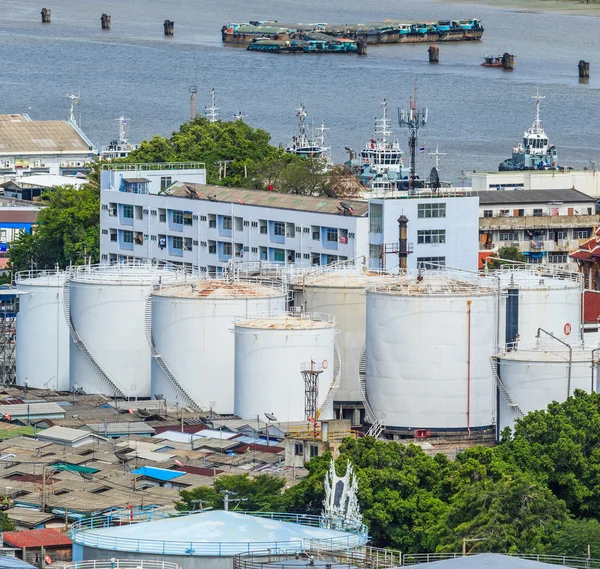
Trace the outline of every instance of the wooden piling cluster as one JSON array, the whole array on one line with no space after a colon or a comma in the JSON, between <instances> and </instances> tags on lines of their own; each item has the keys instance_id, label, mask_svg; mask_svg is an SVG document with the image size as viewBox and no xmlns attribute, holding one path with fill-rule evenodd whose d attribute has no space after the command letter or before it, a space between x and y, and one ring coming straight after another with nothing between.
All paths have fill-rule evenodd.
<instances>
[{"instance_id":1,"label":"wooden piling cluster","mask_svg":"<svg viewBox=\"0 0 600 569\"><path fill-rule=\"evenodd\" d=\"M502 65L504 70L513 70L514 68L514 55L510 54L507 52L505 52L502 57Z\"/></svg>"},{"instance_id":2,"label":"wooden piling cluster","mask_svg":"<svg viewBox=\"0 0 600 569\"><path fill-rule=\"evenodd\" d=\"M366 38L359 38L357 41L357 54L360 55L367 55L367 42Z\"/></svg>"},{"instance_id":3,"label":"wooden piling cluster","mask_svg":"<svg viewBox=\"0 0 600 569\"><path fill-rule=\"evenodd\" d=\"M590 63L586 61L582 60L580 60L578 64L579 77L582 78L589 78L590 68Z\"/></svg>"},{"instance_id":4,"label":"wooden piling cluster","mask_svg":"<svg viewBox=\"0 0 600 569\"><path fill-rule=\"evenodd\" d=\"M106 14L107 13L103 13L101 17L101 28L104 30L110 30L111 24L111 16Z\"/></svg>"},{"instance_id":5,"label":"wooden piling cluster","mask_svg":"<svg viewBox=\"0 0 600 569\"><path fill-rule=\"evenodd\" d=\"M439 48L436 46L430 46L428 49L429 59L429 63L439 63Z\"/></svg>"},{"instance_id":6,"label":"wooden piling cluster","mask_svg":"<svg viewBox=\"0 0 600 569\"><path fill-rule=\"evenodd\" d=\"M164 28L164 35L167 36L173 36L174 34L174 22L170 20L165 20L163 24Z\"/></svg>"},{"instance_id":7,"label":"wooden piling cluster","mask_svg":"<svg viewBox=\"0 0 600 569\"><path fill-rule=\"evenodd\" d=\"M51 10L46 8L42 8L41 13L41 17L42 23L51 23Z\"/></svg>"}]
</instances>

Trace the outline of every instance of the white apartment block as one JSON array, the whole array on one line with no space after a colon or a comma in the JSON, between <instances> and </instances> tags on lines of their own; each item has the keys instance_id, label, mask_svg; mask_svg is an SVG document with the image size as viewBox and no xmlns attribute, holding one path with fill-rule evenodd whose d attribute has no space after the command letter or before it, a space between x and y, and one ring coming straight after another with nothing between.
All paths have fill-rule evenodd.
<instances>
[{"instance_id":1,"label":"white apartment block","mask_svg":"<svg viewBox=\"0 0 600 569\"><path fill-rule=\"evenodd\" d=\"M370 221L369 234L369 266L374 269L381 268L391 269L398 266L399 260L397 252L399 247L399 216L407 217L407 269L432 268L443 266L472 271L476 271L478 267L478 216L479 208L477 195L471 196L467 193L448 193L441 190L428 196L420 194L398 198L378 199L370 199L369 216Z\"/></svg>"},{"instance_id":2,"label":"white apartment block","mask_svg":"<svg viewBox=\"0 0 600 569\"><path fill-rule=\"evenodd\" d=\"M148 176L144 171L137 181L125 182L101 191L101 263L114 263L143 259L151 259L181 265L189 270L218 275L229 263L263 261L307 267L322 265L368 255L368 202L344 201L327 197L313 197L181 182L174 183L160 194L150 193Z\"/></svg>"}]
</instances>

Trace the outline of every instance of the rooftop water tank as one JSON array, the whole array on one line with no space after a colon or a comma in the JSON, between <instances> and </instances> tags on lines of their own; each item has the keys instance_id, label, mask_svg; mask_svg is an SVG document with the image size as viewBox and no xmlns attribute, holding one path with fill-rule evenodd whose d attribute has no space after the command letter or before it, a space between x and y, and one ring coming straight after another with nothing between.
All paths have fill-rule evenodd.
<instances>
[{"instance_id":1,"label":"rooftop water tank","mask_svg":"<svg viewBox=\"0 0 600 569\"><path fill-rule=\"evenodd\" d=\"M103 265L79 267L65 286L65 312L71 335L70 366L71 387L81 389L86 393L99 393L111 396L138 397L149 398L151 394L151 379L150 375L151 355L146 335L146 312L147 300L154 287L160 284L180 282L186 280L186 274L182 271L147 263L136 265Z\"/></svg>"},{"instance_id":2,"label":"rooftop water tank","mask_svg":"<svg viewBox=\"0 0 600 569\"><path fill-rule=\"evenodd\" d=\"M367 326L365 359L366 407L372 421L380 421L386 428L404 434L413 434L415 430L450 431L465 431L489 428L494 422L495 387L489 358L495 341L496 293L479 279L467 280L432 271L389 285L376 285L367 289Z\"/></svg>"},{"instance_id":3,"label":"rooftop water tank","mask_svg":"<svg viewBox=\"0 0 600 569\"><path fill-rule=\"evenodd\" d=\"M267 286L256 283L210 279L192 281L182 285L160 288L152 294L151 340L153 344L152 383L152 393L169 401L204 409L211 407L218 413L234 413L234 337L231 331L235 319L286 310L286 289L283 285Z\"/></svg>"},{"instance_id":4,"label":"rooftop water tank","mask_svg":"<svg viewBox=\"0 0 600 569\"><path fill-rule=\"evenodd\" d=\"M273 414L279 421L302 421L306 419L305 414L307 391L304 375L314 373L315 398L316 418L326 419L333 418L333 400L339 379L339 364L334 345L334 320L328 315L304 314L287 314L261 317L237 321L234 328L235 336L235 414L244 418L263 417L265 413Z\"/></svg>"},{"instance_id":5,"label":"rooftop water tank","mask_svg":"<svg viewBox=\"0 0 600 569\"><path fill-rule=\"evenodd\" d=\"M20 271L14 276L18 290L28 294L20 295L17 317L16 362L17 384L24 385L26 380L30 387L63 391L69 390L69 332L64 315L63 296L63 288L66 277L66 272L55 270Z\"/></svg>"}]
</instances>

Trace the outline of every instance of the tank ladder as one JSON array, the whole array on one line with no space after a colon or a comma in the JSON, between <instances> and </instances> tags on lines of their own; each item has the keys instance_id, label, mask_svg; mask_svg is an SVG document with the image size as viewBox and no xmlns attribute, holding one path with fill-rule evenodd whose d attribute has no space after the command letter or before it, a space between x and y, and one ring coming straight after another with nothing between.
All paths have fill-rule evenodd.
<instances>
[{"instance_id":1,"label":"tank ladder","mask_svg":"<svg viewBox=\"0 0 600 569\"><path fill-rule=\"evenodd\" d=\"M68 279L64 282L63 291L63 304L65 317L67 322L70 334L73 341L79 348L89 363L90 363L101 386L102 392L105 394L112 392L114 396L125 397L123 390L112 380L96 361L83 341L73 323L70 308L70 283Z\"/></svg>"},{"instance_id":2,"label":"tank ladder","mask_svg":"<svg viewBox=\"0 0 600 569\"><path fill-rule=\"evenodd\" d=\"M329 390L325 399L319 408L319 416L327 407L332 401L338 389L340 384L341 368L341 358L339 350L337 343L334 343L333 366L333 376L332 381L329 387Z\"/></svg>"},{"instance_id":3,"label":"tank ladder","mask_svg":"<svg viewBox=\"0 0 600 569\"><path fill-rule=\"evenodd\" d=\"M366 381L366 342L363 347L361 359L359 365L359 379L360 389L367 419L372 424L367 432L367 436L373 436L374 438L378 438L384 430L383 418L378 418L370 404L367 394Z\"/></svg>"},{"instance_id":4,"label":"tank ladder","mask_svg":"<svg viewBox=\"0 0 600 569\"><path fill-rule=\"evenodd\" d=\"M499 374L498 373L498 361L496 356L492 355L490 358L492 373L494 379L497 385L499 390L509 407L515 409L519 418L524 417L524 414L519 405L512 398L510 394L503 383Z\"/></svg>"},{"instance_id":5,"label":"tank ladder","mask_svg":"<svg viewBox=\"0 0 600 569\"><path fill-rule=\"evenodd\" d=\"M163 372L169 380L175 389L176 395L180 397L185 404L195 410L201 411L201 408L180 384L176 379L174 375L158 351L154 343L152 336L152 295L147 296L145 306L145 326L146 336L148 341L152 356Z\"/></svg>"}]
</instances>

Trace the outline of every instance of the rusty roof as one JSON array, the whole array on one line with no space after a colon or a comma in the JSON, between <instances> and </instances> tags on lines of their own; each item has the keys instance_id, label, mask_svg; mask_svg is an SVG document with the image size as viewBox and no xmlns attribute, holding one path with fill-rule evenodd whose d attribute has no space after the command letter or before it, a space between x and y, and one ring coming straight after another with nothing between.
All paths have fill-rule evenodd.
<instances>
[{"instance_id":1,"label":"rusty roof","mask_svg":"<svg viewBox=\"0 0 600 569\"><path fill-rule=\"evenodd\" d=\"M4 532L4 539L5 543L11 546L21 548L32 548L49 547L66 546L70 547L72 544L71 539L59 532L53 529L49 528L45 529L9 532Z\"/></svg>"}]
</instances>

